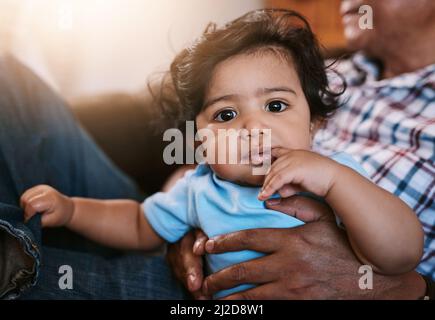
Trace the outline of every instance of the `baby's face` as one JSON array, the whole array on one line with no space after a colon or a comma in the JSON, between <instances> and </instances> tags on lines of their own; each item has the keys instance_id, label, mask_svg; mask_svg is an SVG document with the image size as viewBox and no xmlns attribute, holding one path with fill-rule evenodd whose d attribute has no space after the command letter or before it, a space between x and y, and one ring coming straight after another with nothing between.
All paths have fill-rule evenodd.
<instances>
[{"instance_id":1,"label":"baby's face","mask_svg":"<svg viewBox=\"0 0 435 320\"><path fill-rule=\"evenodd\" d=\"M290 149L310 149L311 142L310 125L310 114L309 107L302 89L295 69L292 62L271 52L262 52L257 54L242 54L231 57L218 64L215 68L205 96L204 110L197 116L196 121L198 130L205 128L212 130L217 138L219 129L233 129L251 133L250 136L242 135L241 140L251 139L259 132L266 132L270 128L272 149L278 147ZM259 150L241 148L241 143L232 148L226 143L226 153L237 156L238 163L210 164L215 173L223 179L249 185L261 185L264 180L264 175L253 175L253 169L263 164L270 155L270 150L263 150L261 144L262 140L261 133L259 139L260 143ZM217 152L224 152L221 147L223 142L218 138L213 141L213 146ZM258 155L257 151L261 152L259 156L251 157L252 153Z\"/></svg>"}]
</instances>

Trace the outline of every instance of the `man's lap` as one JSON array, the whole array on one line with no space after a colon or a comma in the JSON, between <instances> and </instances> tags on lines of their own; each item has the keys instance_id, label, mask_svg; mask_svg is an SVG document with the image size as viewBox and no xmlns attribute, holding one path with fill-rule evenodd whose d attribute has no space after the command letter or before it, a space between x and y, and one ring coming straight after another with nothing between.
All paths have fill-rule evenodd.
<instances>
[{"instance_id":1,"label":"man's lap","mask_svg":"<svg viewBox=\"0 0 435 320\"><path fill-rule=\"evenodd\" d=\"M0 192L0 202L9 212L0 210L0 232L4 232L6 227L12 227L12 234L18 238L21 234L29 246L36 244L42 258L34 255L34 260L40 262L41 268L38 283L31 291L26 294L26 298L142 298L181 298L181 290L175 283L162 257L152 257L134 253L122 253L100 247L66 230L44 230L40 240L40 229L39 216L29 225L22 225L22 212L19 206L19 197L28 188L37 184L50 184L68 195L101 198L129 198L139 200L143 197L133 182L114 165L75 121L63 100L59 97L28 69L11 57L0 57ZM60 265L72 265L74 276L74 291L59 290L58 281L61 275L57 272ZM0 268L2 275L5 269Z\"/></svg>"},{"instance_id":2,"label":"man's lap","mask_svg":"<svg viewBox=\"0 0 435 320\"><path fill-rule=\"evenodd\" d=\"M163 256L139 253L128 253L107 258L93 254L46 247L43 248L45 265L42 269L38 284L30 291L22 296L23 299L185 299L186 295L180 285L172 276ZM69 284L73 285L71 289L64 287Z\"/></svg>"}]
</instances>

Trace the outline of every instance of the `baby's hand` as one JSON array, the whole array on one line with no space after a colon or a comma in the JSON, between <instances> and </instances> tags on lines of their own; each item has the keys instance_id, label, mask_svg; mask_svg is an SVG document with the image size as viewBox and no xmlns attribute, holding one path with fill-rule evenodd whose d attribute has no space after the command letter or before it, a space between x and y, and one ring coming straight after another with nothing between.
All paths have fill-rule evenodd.
<instances>
[{"instance_id":1,"label":"baby's hand","mask_svg":"<svg viewBox=\"0 0 435 320\"><path fill-rule=\"evenodd\" d=\"M324 198L334 183L338 170L338 163L330 159L310 151L300 150L290 150L282 148L276 148L272 150L272 155L278 159L273 163L264 181L262 190L258 196L258 199L263 201L266 200L276 192L279 192L281 197L289 197L300 191L308 191Z\"/></svg>"},{"instance_id":2,"label":"baby's hand","mask_svg":"<svg viewBox=\"0 0 435 320\"><path fill-rule=\"evenodd\" d=\"M24 218L26 222L37 213L42 213L41 222L43 227L53 227L64 226L71 220L74 210L74 204L72 200L51 187L46 185L39 185L25 191L21 197L20 204L24 211Z\"/></svg>"}]
</instances>

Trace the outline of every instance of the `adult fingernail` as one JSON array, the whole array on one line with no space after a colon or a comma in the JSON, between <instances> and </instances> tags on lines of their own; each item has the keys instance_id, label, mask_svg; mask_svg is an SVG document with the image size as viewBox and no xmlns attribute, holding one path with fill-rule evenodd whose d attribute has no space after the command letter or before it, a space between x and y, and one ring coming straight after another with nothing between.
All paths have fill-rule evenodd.
<instances>
[{"instance_id":1,"label":"adult fingernail","mask_svg":"<svg viewBox=\"0 0 435 320\"><path fill-rule=\"evenodd\" d=\"M281 198L272 198L274 199L270 199L266 201L267 204L272 206L277 205L279 205L281 201Z\"/></svg>"},{"instance_id":2,"label":"adult fingernail","mask_svg":"<svg viewBox=\"0 0 435 320\"><path fill-rule=\"evenodd\" d=\"M205 245L206 250L209 252L213 250L215 245L215 241L213 240L208 240Z\"/></svg>"},{"instance_id":3,"label":"adult fingernail","mask_svg":"<svg viewBox=\"0 0 435 320\"><path fill-rule=\"evenodd\" d=\"M202 293L208 294L208 285L206 280L203 285L202 291L204 292Z\"/></svg>"},{"instance_id":4,"label":"adult fingernail","mask_svg":"<svg viewBox=\"0 0 435 320\"><path fill-rule=\"evenodd\" d=\"M194 253L197 253L199 249L200 243L199 241L198 241L194 243L193 250Z\"/></svg>"},{"instance_id":5,"label":"adult fingernail","mask_svg":"<svg viewBox=\"0 0 435 320\"><path fill-rule=\"evenodd\" d=\"M188 277L188 284L189 290L193 291L197 288L195 288L195 284L196 276L192 274L191 273Z\"/></svg>"}]
</instances>

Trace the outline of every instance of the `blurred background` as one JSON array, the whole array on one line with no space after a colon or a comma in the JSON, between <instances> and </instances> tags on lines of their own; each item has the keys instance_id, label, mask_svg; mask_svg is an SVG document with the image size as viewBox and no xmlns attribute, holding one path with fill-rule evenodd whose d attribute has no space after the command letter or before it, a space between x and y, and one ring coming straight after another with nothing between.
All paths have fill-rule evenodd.
<instances>
[{"instance_id":1,"label":"blurred background","mask_svg":"<svg viewBox=\"0 0 435 320\"><path fill-rule=\"evenodd\" d=\"M174 55L187 44L200 35L209 21L222 24L250 10L265 7L281 7L295 9L306 16L325 47L328 55L337 53L344 48L344 42L338 8L341 0L161 0L157 1L147 0L0 0L0 50L11 52L36 72L67 100L108 92L136 92L145 86L148 76L156 72L165 71Z\"/></svg>"},{"instance_id":2,"label":"blurred background","mask_svg":"<svg viewBox=\"0 0 435 320\"><path fill-rule=\"evenodd\" d=\"M159 190L176 167L163 164L162 155L165 145L160 134L150 125L160 110L146 89L148 78L167 70L172 59L176 53L200 35L210 21L223 24L251 10L266 7L289 8L299 11L307 17L323 45L326 57L336 56L344 50L344 41L339 10L340 0L113 0L0 0L0 53L10 52L33 70L66 100L74 115L84 128L115 164L136 181L143 191L150 194ZM159 129L164 130L165 126L161 125Z\"/></svg>"}]
</instances>

